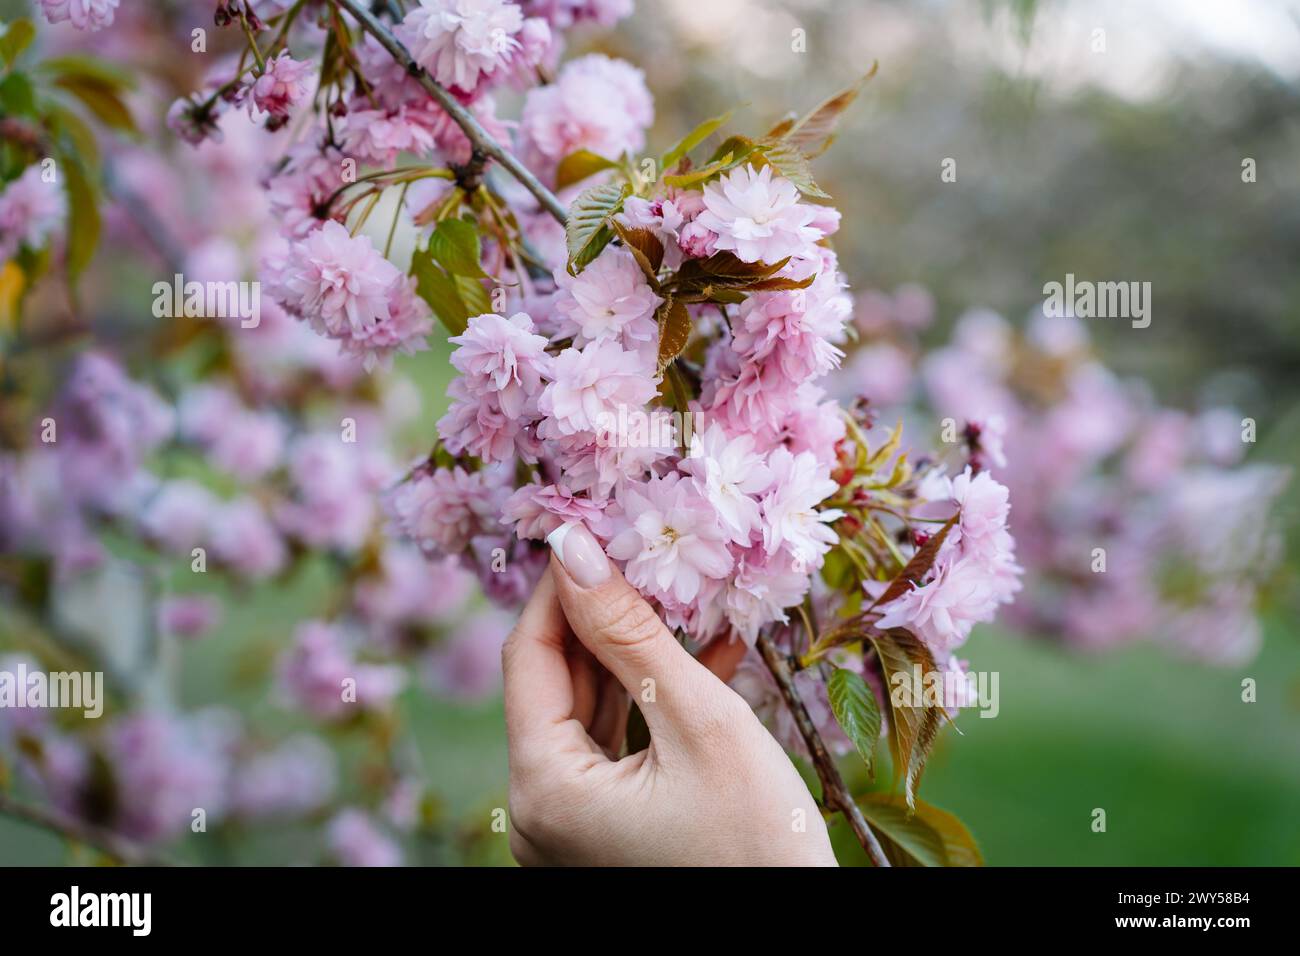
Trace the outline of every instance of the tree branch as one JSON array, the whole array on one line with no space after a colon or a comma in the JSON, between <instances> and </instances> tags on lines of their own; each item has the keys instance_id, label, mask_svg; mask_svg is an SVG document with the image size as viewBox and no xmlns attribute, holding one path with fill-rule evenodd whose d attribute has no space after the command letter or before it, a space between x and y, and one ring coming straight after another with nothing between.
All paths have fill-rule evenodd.
<instances>
[{"instance_id":1,"label":"tree branch","mask_svg":"<svg viewBox=\"0 0 1300 956\"><path fill-rule=\"evenodd\" d=\"M756 643L765 663L773 676L806 744L821 783L823 803L829 808L841 812L848 821L852 830L874 865L887 867L891 865L856 802L849 791L830 753L826 747L795 687L793 676L787 660L766 634L760 633Z\"/></svg>"},{"instance_id":2,"label":"tree branch","mask_svg":"<svg viewBox=\"0 0 1300 956\"><path fill-rule=\"evenodd\" d=\"M105 829L84 822L56 810L36 806L17 801L4 794L0 794L0 814L4 814L62 836L66 839L94 847L123 864L135 866L170 866L174 864L130 840Z\"/></svg>"},{"instance_id":3,"label":"tree branch","mask_svg":"<svg viewBox=\"0 0 1300 956\"><path fill-rule=\"evenodd\" d=\"M562 226L567 220L567 210L552 192L546 187L515 157L504 148L455 97L416 63L400 40L358 0L330 0L339 8L346 11L387 50L397 63L401 65L448 114L467 136L473 148L496 161L521 183Z\"/></svg>"}]
</instances>

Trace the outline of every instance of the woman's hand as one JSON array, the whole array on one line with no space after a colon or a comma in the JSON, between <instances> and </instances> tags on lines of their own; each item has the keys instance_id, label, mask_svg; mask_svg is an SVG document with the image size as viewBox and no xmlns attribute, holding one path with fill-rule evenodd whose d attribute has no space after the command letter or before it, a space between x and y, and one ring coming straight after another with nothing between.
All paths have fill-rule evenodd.
<instances>
[{"instance_id":1,"label":"woman's hand","mask_svg":"<svg viewBox=\"0 0 1300 956\"><path fill-rule=\"evenodd\" d=\"M511 851L524 865L836 865L821 812L790 760L740 697L677 642L645 600L622 577L584 526L562 528L549 538L556 555L503 648L510 773ZM626 727L629 693L635 697L651 733L647 750L618 759ZM739 644L720 653L734 656Z\"/></svg>"}]
</instances>

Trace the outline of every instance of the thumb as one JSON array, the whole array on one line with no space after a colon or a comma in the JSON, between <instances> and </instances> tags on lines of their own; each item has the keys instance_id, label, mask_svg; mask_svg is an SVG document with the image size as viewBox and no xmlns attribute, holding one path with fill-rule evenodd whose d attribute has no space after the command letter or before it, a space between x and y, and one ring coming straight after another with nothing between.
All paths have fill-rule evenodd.
<instances>
[{"instance_id":1,"label":"thumb","mask_svg":"<svg viewBox=\"0 0 1300 956\"><path fill-rule=\"evenodd\" d=\"M687 741L704 726L717 726L717 720L730 711L734 693L681 646L647 601L623 577L588 530L579 523L563 525L546 538L559 560L552 560L552 574L562 610L574 634L617 679L638 704L652 733Z\"/></svg>"}]
</instances>

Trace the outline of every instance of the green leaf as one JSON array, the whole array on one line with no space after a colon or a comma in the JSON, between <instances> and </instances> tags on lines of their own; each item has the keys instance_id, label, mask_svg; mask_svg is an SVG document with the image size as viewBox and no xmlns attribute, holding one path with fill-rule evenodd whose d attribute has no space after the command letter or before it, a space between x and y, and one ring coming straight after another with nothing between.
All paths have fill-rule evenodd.
<instances>
[{"instance_id":1,"label":"green leaf","mask_svg":"<svg viewBox=\"0 0 1300 956\"><path fill-rule=\"evenodd\" d=\"M985 865L978 845L964 824L952 814L919 800L913 812L896 794L873 793L860 798L858 802L864 816L882 839L882 844L891 862L897 866L918 866L977 867Z\"/></svg>"},{"instance_id":2,"label":"green leaf","mask_svg":"<svg viewBox=\"0 0 1300 956\"><path fill-rule=\"evenodd\" d=\"M808 157L789 141L783 139L772 141L764 141L760 146L761 155L777 173L791 182L805 195L817 198L831 198L814 181Z\"/></svg>"},{"instance_id":3,"label":"green leaf","mask_svg":"<svg viewBox=\"0 0 1300 956\"><path fill-rule=\"evenodd\" d=\"M456 281L437 264L427 248L416 251L412 258L411 274L417 279L417 292L452 335L459 335L466 330L470 313L462 297Z\"/></svg>"},{"instance_id":4,"label":"green leaf","mask_svg":"<svg viewBox=\"0 0 1300 956\"><path fill-rule=\"evenodd\" d=\"M873 691L865 682L860 674L846 668L836 668L832 674L827 686L829 702L835 718L866 764L869 771L873 771L875 746L881 731L881 714Z\"/></svg>"},{"instance_id":5,"label":"green leaf","mask_svg":"<svg viewBox=\"0 0 1300 956\"><path fill-rule=\"evenodd\" d=\"M692 330L692 324L688 308L680 301L670 296L660 305L656 315L660 332L658 363L661 370L675 359L685 348L689 341Z\"/></svg>"},{"instance_id":6,"label":"green leaf","mask_svg":"<svg viewBox=\"0 0 1300 956\"><path fill-rule=\"evenodd\" d=\"M663 180L665 185L674 188L686 188L701 184L734 165L733 154L728 152L719 159L710 163L703 167L680 174L672 175L666 175Z\"/></svg>"},{"instance_id":7,"label":"green leaf","mask_svg":"<svg viewBox=\"0 0 1300 956\"><path fill-rule=\"evenodd\" d=\"M70 78L79 79L111 87L117 90L130 90L135 88L136 84L134 77L130 72L111 62L85 54L71 54L63 56L52 57L41 62L38 68L42 73L50 74L55 78Z\"/></svg>"},{"instance_id":8,"label":"green leaf","mask_svg":"<svg viewBox=\"0 0 1300 956\"><path fill-rule=\"evenodd\" d=\"M468 276L456 275L454 279L461 299L465 305L469 317L479 316L492 311L489 294L480 280Z\"/></svg>"},{"instance_id":9,"label":"green leaf","mask_svg":"<svg viewBox=\"0 0 1300 956\"><path fill-rule=\"evenodd\" d=\"M562 190L600 171L620 168L618 163L585 149L579 149L560 160L556 175L556 190Z\"/></svg>"},{"instance_id":10,"label":"green leaf","mask_svg":"<svg viewBox=\"0 0 1300 956\"><path fill-rule=\"evenodd\" d=\"M87 174L78 158L65 153L60 162L68 195L69 219L67 233L66 267L69 278L74 281L82 273L93 257L99 242L101 227L98 190Z\"/></svg>"},{"instance_id":11,"label":"green leaf","mask_svg":"<svg viewBox=\"0 0 1300 956\"><path fill-rule=\"evenodd\" d=\"M621 210L623 202L631 190L627 183L608 183L591 187L580 194L571 207L566 225L566 243L570 258L569 271L575 275L596 257L615 235L608 225L610 218Z\"/></svg>"},{"instance_id":12,"label":"green leaf","mask_svg":"<svg viewBox=\"0 0 1300 956\"><path fill-rule=\"evenodd\" d=\"M59 138L67 137L66 147L80 157L87 166L94 167L99 163L99 144L94 132L84 119L72 109L51 100L43 105L52 133Z\"/></svg>"},{"instance_id":13,"label":"green leaf","mask_svg":"<svg viewBox=\"0 0 1300 956\"><path fill-rule=\"evenodd\" d=\"M895 674L910 684L915 681L916 667L920 670L922 686L915 691L922 692L926 682L937 680L937 666L928 648L910 632L899 627L886 631L874 631L870 638L880 660L890 712L890 742L896 777L901 776L904 786L904 798L909 807L915 807L915 796L929 754L946 715L941 706L926 707L924 697L913 706L900 704L897 700Z\"/></svg>"},{"instance_id":14,"label":"green leaf","mask_svg":"<svg viewBox=\"0 0 1300 956\"><path fill-rule=\"evenodd\" d=\"M66 91L78 100L98 119L111 129L135 135L139 130L128 108L114 86L79 77L61 76L54 81L56 86Z\"/></svg>"},{"instance_id":15,"label":"green leaf","mask_svg":"<svg viewBox=\"0 0 1300 956\"><path fill-rule=\"evenodd\" d=\"M476 225L466 219L449 218L440 221L429 239L428 250L433 257L449 274L477 279L487 278L480 265L481 247Z\"/></svg>"},{"instance_id":16,"label":"green leaf","mask_svg":"<svg viewBox=\"0 0 1300 956\"><path fill-rule=\"evenodd\" d=\"M31 43L37 33L31 21L25 18L19 18L9 24L4 33L0 38L0 57L6 67L10 67Z\"/></svg>"},{"instance_id":17,"label":"green leaf","mask_svg":"<svg viewBox=\"0 0 1300 956\"><path fill-rule=\"evenodd\" d=\"M13 116L36 117L36 103L34 90L30 81L25 74L15 72L8 75L0 84L0 113Z\"/></svg>"},{"instance_id":18,"label":"green leaf","mask_svg":"<svg viewBox=\"0 0 1300 956\"><path fill-rule=\"evenodd\" d=\"M697 126L662 157L659 167L664 170L670 169L683 157L720 128L730 121L734 111L729 111L724 114L704 121Z\"/></svg>"}]
</instances>

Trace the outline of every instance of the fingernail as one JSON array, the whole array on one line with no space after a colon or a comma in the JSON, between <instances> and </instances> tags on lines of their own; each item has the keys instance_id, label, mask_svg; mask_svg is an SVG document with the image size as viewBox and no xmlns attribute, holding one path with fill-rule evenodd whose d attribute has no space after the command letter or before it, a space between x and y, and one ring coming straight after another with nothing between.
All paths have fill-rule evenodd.
<instances>
[{"instance_id":1,"label":"fingernail","mask_svg":"<svg viewBox=\"0 0 1300 956\"><path fill-rule=\"evenodd\" d=\"M609 559L592 534L581 523L569 523L561 526L546 537L548 542L570 575L579 586L585 589L598 587L610 578Z\"/></svg>"}]
</instances>

